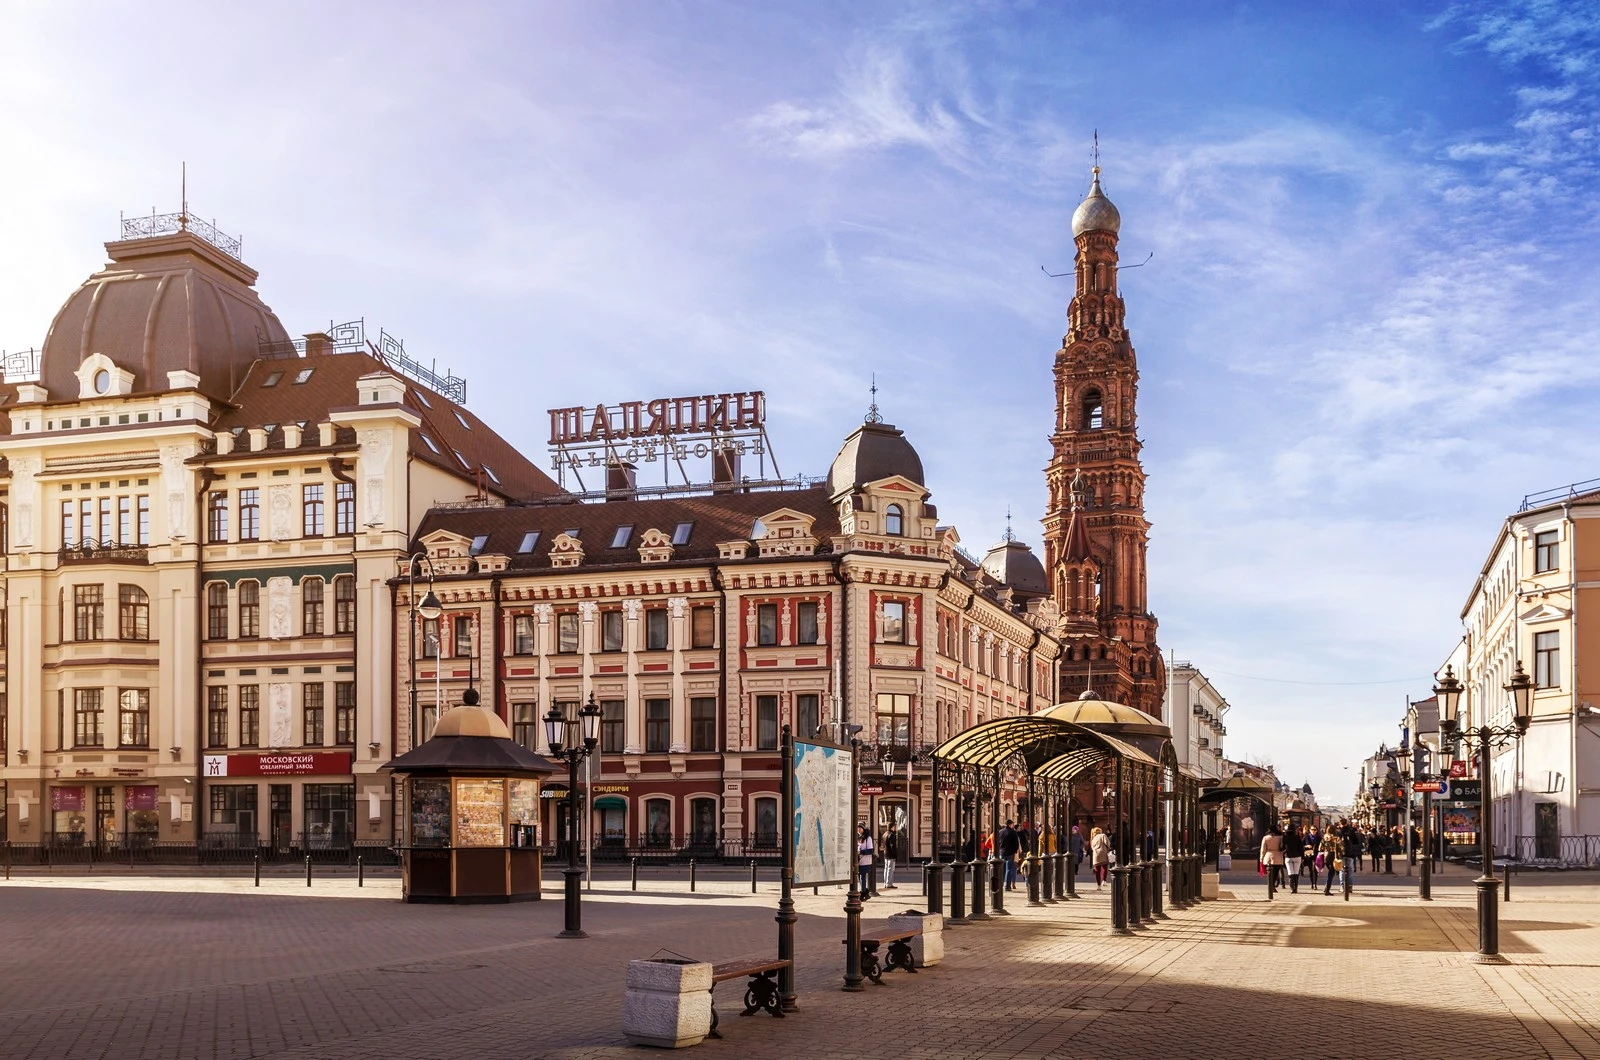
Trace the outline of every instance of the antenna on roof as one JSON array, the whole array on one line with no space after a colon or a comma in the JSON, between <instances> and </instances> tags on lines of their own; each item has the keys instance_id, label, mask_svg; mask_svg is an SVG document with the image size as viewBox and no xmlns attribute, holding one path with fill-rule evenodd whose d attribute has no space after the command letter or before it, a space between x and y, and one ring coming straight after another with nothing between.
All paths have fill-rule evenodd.
<instances>
[{"instance_id":1,"label":"antenna on roof","mask_svg":"<svg viewBox=\"0 0 1600 1060\"><path fill-rule=\"evenodd\" d=\"M871 380L870 392L872 396L872 400L864 422L873 423L882 423L882 417L876 399L878 391L875 380L875 373L872 373Z\"/></svg>"},{"instance_id":2,"label":"antenna on roof","mask_svg":"<svg viewBox=\"0 0 1600 1060\"><path fill-rule=\"evenodd\" d=\"M182 161L181 166L180 193L180 204L179 225L181 230L186 229L188 225L186 179L186 161Z\"/></svg>"}]
</instances>

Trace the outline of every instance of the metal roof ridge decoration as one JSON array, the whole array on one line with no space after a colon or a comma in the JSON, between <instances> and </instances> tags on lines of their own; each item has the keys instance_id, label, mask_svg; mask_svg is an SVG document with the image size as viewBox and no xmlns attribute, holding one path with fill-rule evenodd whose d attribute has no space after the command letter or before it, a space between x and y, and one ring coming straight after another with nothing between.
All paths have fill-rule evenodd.
<instances>
[{"instance_id":1,"label":"metal roof ridge decoration","mask_svg":"<svg viewBox=\"0 0 1600 1060\"><path fill-rule=\"evenodd\" d=\"M188 232L242 264L242 237L236 238L223 233L215 224L194 216L186 208L177 212L159 215L152 209L151 215L119 216L122 240L132 240Z\"/></svg>"}]
</instances>

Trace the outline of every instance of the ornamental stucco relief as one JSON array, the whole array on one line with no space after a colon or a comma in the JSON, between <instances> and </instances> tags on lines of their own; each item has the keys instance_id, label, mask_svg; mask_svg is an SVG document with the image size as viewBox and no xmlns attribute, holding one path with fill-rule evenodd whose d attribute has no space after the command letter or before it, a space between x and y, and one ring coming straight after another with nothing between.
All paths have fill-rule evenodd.
<instances>
[{"instance_id":1,"label":"ornamental stucco relief","mask_svg":"<svg viewBox=\"0 0 1600 1060\"><path fill-rule=\"evenodd\" d=\"M281 576L267 579L268 611L267 636L271 639L283 639L291 636L292 581L289 577Z\"/></svg>"}]
</instances>

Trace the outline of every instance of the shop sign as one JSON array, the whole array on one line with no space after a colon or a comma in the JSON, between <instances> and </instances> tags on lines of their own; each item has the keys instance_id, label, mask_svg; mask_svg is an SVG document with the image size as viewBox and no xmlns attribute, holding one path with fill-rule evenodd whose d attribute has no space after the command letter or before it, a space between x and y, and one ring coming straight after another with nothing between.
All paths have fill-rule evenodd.
<instances>
[{"instance_id":1,"label":"shop sign","mask_svg":"<svg viewBox=\"0 0 1600 1060\"><path fill-rule=\"evenodd\" d=\"M591 787L591 791L596 794L628 794L630 791L630 785L624 784L598 784Z\"/></svg>"},{"instance_id":2,"label":"shop sign","mask_svg":"<svg viewBox=\"0 0 1600 1060\"><path fill-rule=\"evenodd\" d=\"M540 790L540 795L542 799L549 799L566 801L568 793L566 788L554 788L546 787Z\"/></svg>"},{"instance_id":3,"label":"shop sign","mask_svg":"<svg viewBox=\"0 0 1600 1060\"><path fill-rule=\"evenodd\" d=\"M1460 780L1450 783L1448 795L1452 800L1473 801L1481 799L1481 780Z\"/></svg>"},{"instance_id":4,"label":"shop sign","mask_svg":"<svg viewBox=\"0 0 1600 1060\"><path fill-rule=\"evenodd\" d=\"M863 795L872 796L883 794L884 790L883 785L876 785L862 784L859 789L859 794Z\"/></svg>"},{"instance_id":5,"label":"shop sign","mask_svg":"<svg viewBox=\"0 0 1600 1060\"><path fill-rule=\"evenodd\" d=\"M204 776L209 777L300 776L350 774L352 758L349 752L280 752L261 754L208 755L204 757Z\"/></svg>"},{"instance_id":6,"label":"shop sign","mask_svg":"<svg viewBox=\"0 0 1600 1060\"><path fill-rule=\"evenodd\" d=\"M155 811L158 806L159 787L155 785L126 786L125 793L125 809L129 811Z\"/></svg>"},{"instance_id":7,"label":"shop sign","mask_svg":"<svg viewBox=\"0 0 1600 1060\"><path fill-rule=\"evenodd\" d=\"M1442 781L1417 781L1414 785L1414 790L1419 793L1442 793L1447 790L1447 785Z\"/></svg>"},{"instance_id":8,"label":"shop sign","mask_svg":"<svg viewBox=\"0 0 1600 1060\"><path fill-rule=\"evenodd\" d=\"M1466 777L1468 770L1468 762L1465 760L1459 760L1450 762L1449 771L1449 776L1453 779Z\"/></svg>"},{"instance_id":9,"label":"shop sign","mask_svg":"<svg viewBox=\"0 0 1600 1060\"><path fill-rule=\"evenodd\" d=\"M51 789L51 807L53 811L83 811L84 803L84 787L56 787Z\"/></svg>"}]
</instances>

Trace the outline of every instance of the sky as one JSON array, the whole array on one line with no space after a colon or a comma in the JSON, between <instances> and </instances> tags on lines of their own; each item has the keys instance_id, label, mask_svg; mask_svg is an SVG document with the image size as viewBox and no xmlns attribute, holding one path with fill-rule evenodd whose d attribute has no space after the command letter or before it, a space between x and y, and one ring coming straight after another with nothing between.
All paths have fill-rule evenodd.
<instances>
[{"instance_id":1,"label":"sky","mask_svg":"<svg viewBox=\"0 0 1600 1060\"><path fill-rule=\"evenodd\" d=\"M548 407L761 388L780 472L819 475L866 409L875 375L882 412L918 447L940 516L979 555L1007 528L1038 548L1053 397L1051 367L1066 321L1072 257L1070 214L1085 192L1097 129L1106 189L1124 220L1121 280L1141 373L1139 419L1148 479L1149 591L1162 649L1198 665L1229 700L1227 753L1347 802L1359 759L1396 738L1407 695L1420 699L1462 631L1458 615L1501 523L1527 493L1598 476L1600 7L1581 2L965 3L615 3L72 4L0 3L0 306L0 348L39 346L59 304L102 262L120 213L177 210L183 162L193 211L239 237L264 297L295 335L358 317L403 339L412 356L465 376L473 409L536 459L544 457Z\"/></svg>"}]
</instances>

